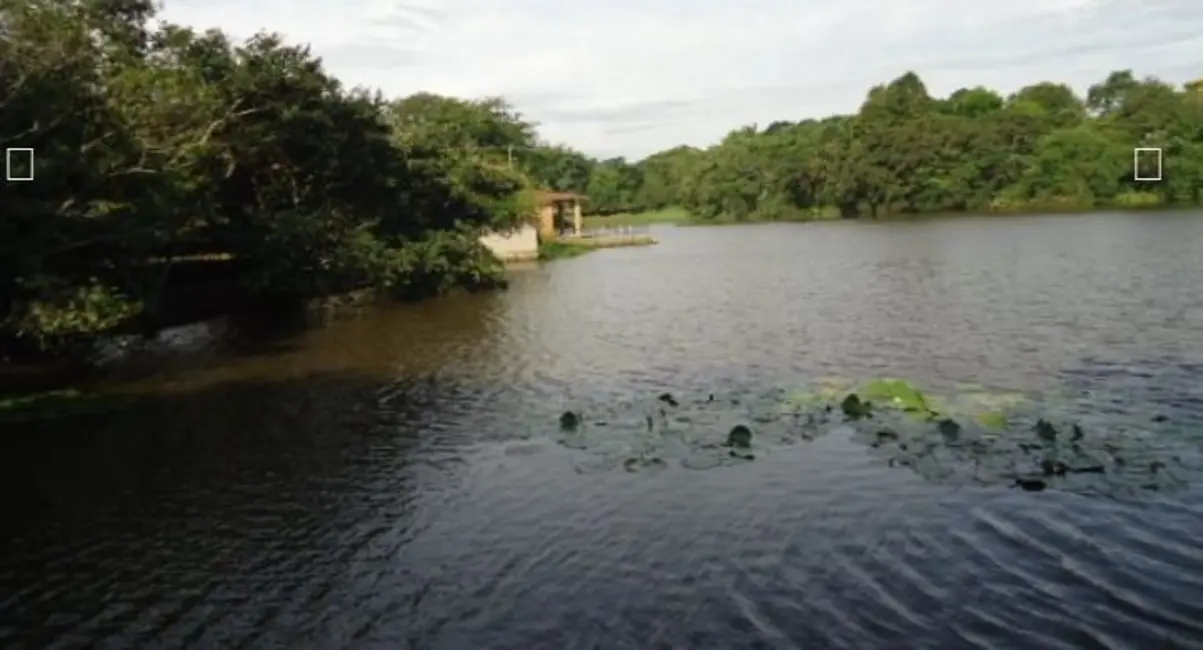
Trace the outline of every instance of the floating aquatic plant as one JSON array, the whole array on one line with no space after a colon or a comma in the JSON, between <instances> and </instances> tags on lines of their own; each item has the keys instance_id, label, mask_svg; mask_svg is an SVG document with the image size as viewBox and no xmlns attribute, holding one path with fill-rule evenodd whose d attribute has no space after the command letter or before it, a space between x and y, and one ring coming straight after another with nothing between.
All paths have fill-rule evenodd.
<instances>
[{"instance_id":1,"label":"floating aquatic plant","mask_svg":"<svg viewBox=\"0 0 1203 650\"><path fill-rule=\"evenodd\" d=\"M734 448L747 448L751 446L752 436L752 431L747 426L741 425L737 425L729 431L727 439L727 445Z\"/></svg>"},{"instance_id":2,"label":"floating aquatic plant","mask_svg":"<svg viewBox=\"0 0 1203 650\"><path fill-rule=\"evenodd\" d=\"M606 428L585 426L578 410L561 415L562 445L602 458L590 466L634 471L673 464L692 469L709 469L751 461L786 446L836 434L864 447L887 467L906 468L929 480L1015 487L1030 491L1059 489L1098 493L1167 489L1183 483L1183 450L1173 454L1169 447L1172 437L1151 435L1151 419L1169 428L1168 419L1144 415L1136 426L1119 427L1108 417L1089 418L1090 412L1055 396L1027 397L1014 393L990 393L976 386L952 395L928 394L903 379L885 378L861 383L827 379L795 390L772 389L757 393L665 393L625 403L589 405L590 416L611 423ZM756 454L752 454L752 426L756 426Z\"/></svg>"},{"instance_id":3,"label":"floating aquatic plant","mask_svg":"<svg viewBox=\"0 0 1203 650\"><path fill-rule=\"evenodd\" d=\"M942 434L949 437L955 436L961 432L962 427L954 420L949 418L945 418L940 420L937 424L938 431Z\"/></svg>"},{"instance_id":4,"label":"floating aquatic plant","mask_svg":"<svg viewBox=\"0 0 1203 650\"><path fill-rule=\"evenodd\" d=\"M849 393L840 403L840 407L845 416L850 420L857 420L872 417L872 406L871 402L864 401L855 393Z\"/></svg>"},{"instance_id":5,"label":"floating aquatic plant","mask_svg":"<svg viewBox=\"0 0 1203 650\"><path fill-rule=\"evenodd\" d=\"M887 378L870 381L863 387L862 391L866 398L882 403L894 408L927 416L935 413L920 390L908 382L900 379L891 379Z\"/></svg>"}]
</instances>

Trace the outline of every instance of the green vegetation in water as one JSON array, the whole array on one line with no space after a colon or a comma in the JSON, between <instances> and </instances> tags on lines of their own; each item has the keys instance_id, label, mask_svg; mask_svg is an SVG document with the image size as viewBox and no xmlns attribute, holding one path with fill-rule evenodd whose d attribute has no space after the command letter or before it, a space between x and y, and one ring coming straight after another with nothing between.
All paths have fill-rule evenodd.
<instances>
[{"instance_id":1,"label":"green vegetation in water","mask_svg":"<svg viewBox=\"0 0 1203 650\"><path fill-rule=\"evenodd\" d=\"M877 379L866 384L862 391L867 398L878 400L894 408L928 417L933 413L933 409L921 391L908 382L898 379Z\"/></svg>"},{"instance_id":2,"label":"green vegetation in water","mask_svg":"<svg viewBox=\"0 0 1203 650\"><path fill-rule=\"evenodd\" d=\"M561 414L559 421L561 429L568 431L575 430L580 424L580 416L574 412L570 411L566 411Z\"/></svg>"},{"instance_id":3,"label":"green vegetation in water","mask_svg":"<svg viewBox=\"0 0 1203 650\"><path fill-rule=\"evenodd\" d=\"M750 448L752 441L752 433L751 429L744 425L737 425L728 432L727 445L734 448Z\"/></svg>"},{"instance_id":4,"label":"green vegetation in water","mask_svg":"<svg viewBox=\"0 0 1203 650\"><path fill-rule=\"evenodd\" d=\"M833 377L796 391L772 390L760 395L690 397L669 393L621 407L596 405L589 409L603 414L594 426L582 419L559 442L585 454L579 471L601 471L619 466L631 472L650 467L663 468L673 457L686 469L707 469L751 461L782 448L832 435L845 436L890 467L906 468L927 480L990 486L1009 486L1028 491L1058 489L1094 494L1126 494L1171 489L1183 485L1187 464L1182 460L1198 442L1182 437L1180 447L1173 447L1167 417L1155 416L1136 423L1090 428L1054 402L967 386L952 395L930 395L904 379L884 378L861 383ZM1161 426L1163 434L1153 435L1151 426Z\"/></svg>"},{"instance_id":5,"label":"green vegetation in water","mask_svg":"<svg viewBox=\"0 0 1203 650\"><path fill-rule=\"evenodd\" d=\"M0 424L6 424L105 413L126 408L131 404L132 398L120 395L82 392L74 389L62 389L31 394L0 396Z\"/></svg>"},{"instance_id":6,"label":"green vegetation in water","mask_svg":"<svg viewBox=\"0 0 1203 650\"><path fill-rule=\"evenodd\" d=\"M859 396L855 393L849 393L840 403L840 409L849 420L858 420L872 417L872 402L861 400Z\"/></svg>"},{"instance_id":7,"label":"green vegetation in water","mask_svg":"<svg viewBox=\"0 0 1203 650\"><path fill-rule=\"evenodd\" d=\"M584 244L562 240L552 240L545 242L541 242L538 249L539 259L543 261L551 261L578 257L598 249L595 247Z\"/></svg>"}]
</instances>

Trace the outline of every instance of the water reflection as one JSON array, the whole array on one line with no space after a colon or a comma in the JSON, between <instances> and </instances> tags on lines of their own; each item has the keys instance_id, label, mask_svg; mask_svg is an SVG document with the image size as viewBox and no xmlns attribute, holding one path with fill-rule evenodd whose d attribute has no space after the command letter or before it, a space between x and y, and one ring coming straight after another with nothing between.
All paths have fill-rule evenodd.
<instances>
[{"instance_id":1,"label":"water reflection","mask_svg":"<svg viewBox=\"0 0 1203 650\"><path fill-rule=\"evenodd\" d=\"M786 391L820 377L906 376L941 393L971 381L986 391L1049 396L1089 430L1111 434L1162 413L1153 441L1198 430L1203 331L1190 322L1203 276L1203 220L1186 216L1104 215L1088 217L664 230L658 248L613 250L522 272L509 292L374 310L320 328L236 336L153 356L121 388L140 399L133 409L62 422L4 429L1 460L6 536L0 543L0 645L16 647L387 648L1040 648L1201 647L1203 492L1197 484L1135 500L1053 490L1038 493L944 481L887 462L860 432L842 428L788 442L793 423L779 410ZM639 451L652 439L667 457L688 458L690 435L719 442L740 421L757 431L756 460L695 470L678 463L631 472L622 464L598 472L588 459ZM584 413L586 445L568 444L557 418L567 408ZM656 397L667 390L682 404L661 416Z\"/></svg>"}]
</instances>

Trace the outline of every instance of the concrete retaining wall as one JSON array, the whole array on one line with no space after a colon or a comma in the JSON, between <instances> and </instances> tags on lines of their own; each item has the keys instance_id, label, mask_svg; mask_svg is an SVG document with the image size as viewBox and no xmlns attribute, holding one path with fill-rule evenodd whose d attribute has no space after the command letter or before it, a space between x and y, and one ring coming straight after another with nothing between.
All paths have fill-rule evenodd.
<instances>
[{"instance_id":1,"label":"concrete retaining wall","mask_svg":"<svg viewBox=\"0 0 1203 650\"><path fill-rule=\"evenodd\" d=\"M506 262L525 261L538 259L538 232L534 225L526 224L516 230L506 233L491 233L480 238L481 243L492 251L497 257Z\"/></svg>"}]
</instances>

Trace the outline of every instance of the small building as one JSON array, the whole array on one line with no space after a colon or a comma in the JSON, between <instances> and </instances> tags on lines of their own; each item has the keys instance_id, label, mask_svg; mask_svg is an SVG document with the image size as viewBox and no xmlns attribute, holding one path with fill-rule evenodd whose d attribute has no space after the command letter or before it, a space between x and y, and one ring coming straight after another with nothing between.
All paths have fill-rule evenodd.
<instances>
[{"instance_id":1,"label":"small building","mask_svg":"<svg viewBox=\"0 0 1203 650\"><path fill-rule=\"evenodd\" d=\"M504 262L518 262L538 259L538 242L564 237L580 236L582 229L582 204L584 196L568 192L541 191L536 194L536 212L529 221L509 231L486 233L479 241Z\"/></svg>"},{"instance_id":2,"label":"small building","mask_svg":"<svg viewBox=\"0 0 1203 650\"><path fill-rule=\"evenodd\" d=\"M536 222L539 236L544 239L552 239L563 236L580 236L583 227L582 204L586 197L570 192L548 191L541 191L536 194L537 208L537 218Z\"/></svg>"}]
</instances>

